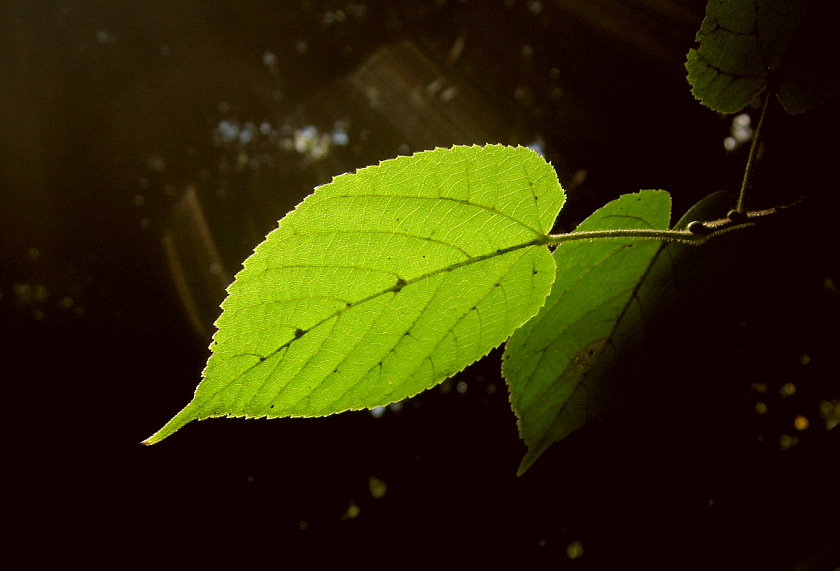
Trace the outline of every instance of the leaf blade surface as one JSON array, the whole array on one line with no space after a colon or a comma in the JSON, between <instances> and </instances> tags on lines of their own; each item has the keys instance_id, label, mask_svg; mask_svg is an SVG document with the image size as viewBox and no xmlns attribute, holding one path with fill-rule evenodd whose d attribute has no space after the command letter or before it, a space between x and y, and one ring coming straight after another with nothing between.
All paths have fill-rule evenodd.
<instances>
[{"instance_id":1,"label":"leaf blade surface","mask_svg":"<svg viewBox=\"0 0 840 571\"><path fill-rule=\"evenodd\" d=\"M540 313L512 335L505 348L502 371L509 387L512 407L517 416L520 434L528 449L518 471L521 475L552 444L582 426L601 411L609 399L608 390L600 386L602 380L596 372L609 365L615 354L615 336L622 332L621 324L641 319L635 293L663 245L659 242L616 240L564 243L553 252L558 274L553 289ZM643 191L622 196L598 210L580 224L576 231L636 228L667 229L670 217L670 196L665 191Z\"/></svg>"},{"instance_id":2,"label":"leaf blade surface","mask_svg":"<svg viewBox=\"0 0 840 571\"><path fill-rule=\"evenodd\" d=\"M246 261L223 304L204 377L189 405L146 442L161 440L191 420L222 416L266 417L317 416L382 405L416 394L451 376L501 343L540 308L554 280L554 262L544 241L565 198L552 167L529 149L489 145L435 150L397 158L339 177L319 188L286 217Z\"/></svg>"},{"instance_id":3,"label":"leaf blade surface","mask_svg":"<svg viewBox=\"0 0 840 571\"><path fill-rule=\"evenodd\" d=\"M757 13L756 0L736 0L732 1L710 0L706 9L706 14L696 37L699 47L690 50L685 64L693 95L705 105L721 113L736 113L746 106L753 97L765 89L767 81L767 70L761 58L757 30Z\"/></svg>"},{"instance_id":4,"label":"leaf blade surface","mask_svg":"<svg viewBox=\"0 0 840 571\"><path fill-rule=\"evenodd\" d=\"M786 56L791 39L796 35L806 9L803 0L710 0L707 5L705 17L696 36L698 47L689 51L685 65L693 93L700 102L716 111L729 114L738 112L750 103L751 99L764 91L772 84L779 92L779 98L789 112L796 113L815 104L808 95L801 92L797 68L801 67L801 61L794 66L781 66Z\"/></svg>"}]
</instances>

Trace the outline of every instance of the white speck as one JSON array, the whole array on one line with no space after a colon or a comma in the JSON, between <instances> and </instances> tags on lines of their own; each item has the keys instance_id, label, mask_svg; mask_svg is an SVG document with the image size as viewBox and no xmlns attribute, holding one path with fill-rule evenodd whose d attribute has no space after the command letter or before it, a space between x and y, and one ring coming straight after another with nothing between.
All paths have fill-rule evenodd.
<instances>
[{"instance_id":1,"label":"white speck","mask_svg":"<svg viewBox=\"0 0 840 571\"><path fill-rule=\"evenodd\" d=\"M381 418L384 414L386 410L384 406L380 406L370 409L370 414L375 418Z\"/></svg>"},{"instance_id":2,"label":"white speck","mask_svg":"<svg viewBox=\"0 0 840 571\"><path fill-rule=\"evenodd\" d=\"M222 120L217 124L216 133L221 143L228 143L232 142L238 138L240 129L237 123L227 120Z\"/></svg>"},{"instance_id":3,"label":"white speck","mask_svg":"<svg viewBox=\"0 0 840 571\"><path fill-rule=\"evenodd\" d=\"M254 124L250 122L246 122L243 126L239 134L239 139L241 143L246 144L253 140L256 128Z\"/></svg>"},{"instance_id":4,"label":"white speck","mask_svg":"<svg viewBox=\"0 0 840 571\"><path fill-rule=\"evenodd\" d=\"M751 138L753 133L752 128L748 126L734 125L732 129L732 135L738 142L742 143L747 141Z\"/></svg>"},{"instance_id":5,"label":"white speck","mask_svg":"<svg viewBox=\"0 0 840 571\"><path fill-rule=\"evenodd\" d=\"M751 119L749 114L743 113L738 115L733 118L733 125L740 127L747 127L751 125Z\"/></svg>"},{"instance_id":6,"label":"white speck","mask_svg":"<svg viewBox=\"0 0 840 571\"><path fill-rule=\"evenodd\" d=\"M278 60L276 55L270 51L265 51L262 57L262 60L264 65L269 68L275 68Z\"/></svg>"},{"instance_id":7,"label":"white speck","mask_svg":"<svg viewBox=\"0 0 840 571\"><path fill-rule=\"evenodd\" d=\"M532 150L543 158L545 155L544 143L541 139L537 139L528 145L528 148Z\"/></svg>"},{"instance_id":8,"label":"white speck","mask_svg":"<svg viewBox=\"0 0 840 571\"><path fill-rule=\"evenodd\" d=\"M738 145L737 141L734 137L729 136L724 139L724 148L728 151L732 151L736 149Z\"/></svg>"},{"instance_id":9,"label":"white speck","mask_svg":"<svg viewBox=\"0 0 840 571\"><path fill-rule=\"evenodd\" d=\"M343 146L349 144L349 136L346 130L345 126L343 122L336 122L333 129L332 136L332 140L333 144L339 145Z\"/></svg>"},{"instance_id":10,"label":"white speck","mask_svg":"<svg viewBox=\"0 0 840 571\"><path fill-rule=\"evenodd\" d=\"M749 141L753 135L753 130L751 126L751 118L749 114L745 113L741 113L732 118L730 130L730 135L724 139L724 146L727 151L733 151L743 144Z\"/></svg>"},{"instance_id":11,"label":"white speck","mask_svg":"<svg viewBox=\"0 0 840 571\"><path fill-rule=\"evenodd\" d=\"M302 153L306 152L310 148L312 147L318 135L317 129L313 126L309 126L296 130L294 136L294 147L297 152Z\"/></svg>"}]
</instances>

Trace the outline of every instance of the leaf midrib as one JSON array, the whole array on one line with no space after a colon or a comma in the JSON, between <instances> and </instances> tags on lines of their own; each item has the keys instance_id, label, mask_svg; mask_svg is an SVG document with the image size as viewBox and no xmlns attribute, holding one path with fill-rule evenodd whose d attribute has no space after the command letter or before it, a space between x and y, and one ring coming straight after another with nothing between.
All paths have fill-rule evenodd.
<instances>
[{"instance_id":1,"label":"leaf midrib","mask_svg":"<svg viewBox=\"0 0 840 571\"><path fill-rule=\"evenodd\" d=\"M265 355L244 352L226 356L226 358L233 358L247 356L256 356L258 360L240 372L207 398L211 399L264 362L302 338L308 333L323 324L349 310L389 293L398 292L405 287L440 274L448 273L465 266L480 262L518 250L534 246L541 246L547 244L547 236L541 235L540 237L530 241L494 251L483 255L470 257L469 259L454 263L408 280L403 280L399 277L397 284L374 293L354 302L347 303L345 307L326 316L305 330L299 335L282 344Z\"/></svg>"}]
</instances>

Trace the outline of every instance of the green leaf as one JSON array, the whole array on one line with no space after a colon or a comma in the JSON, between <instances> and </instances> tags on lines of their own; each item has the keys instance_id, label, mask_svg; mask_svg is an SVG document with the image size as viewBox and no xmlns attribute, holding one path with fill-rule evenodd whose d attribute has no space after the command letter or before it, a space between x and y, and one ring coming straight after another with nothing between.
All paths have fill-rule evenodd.
<instances>
[{"instance_id":1,"label":"green leaf","mask_svg":"<svg viewBox=\"0 0 840 571\"><path fill-rule=\"evenodd\" d=\"M723 113L735 113L744 108L754 96L765 90L767 83L767 69L760 55L757 33L757 13L756 0L709 0L705 17L696 36L699 48L689 50L686 65L693 95L706 106Z\"/></svg>"},{"instance_id":2,"label":"green leaf","mask_svg":"<svg viewBox=\"0 0 840 571\"><path fill-rule=\"evenodd\" d=\"M512 336L507 344L503 359L503 373L509 385L511 404L518 418L519 430L528 450L518 472L523 474L547 448L601 413L609 400L609 388L604 386L605 375L621 343L616 337L626 331L622 326L640 320L641 307L636 293L663 245L658 242L642 242L632 239L562 243L553 254L558 268L556 283L542 310ZM644 191L625 195L598 210L578 226L577 231L620 229L668 229L670 216L670 196L665 191Z\"/></svg>"},{"instance_id":3,"label":"green leaf","mask_svg":"<svg viewBox=\"0 0 840 571\"><path fill-rule=\"evenodd\" d=\"M806 10L803 0L710 0L707 5L706 15L696 36L699 48L689 50L686 65L693 95L705 105L721 113L734 113L740 111L756 96L766 90L771 83L779 89L780 101L791 112L797 112L815 103L797 87L803 84L803 78L798 77L800 65L782 65L792 38L796 35Z\"/></svg>"},{"instance_id":4,"label":"green leaf","mask_svg":"<svg viewBox=\"0 0 840 571\"><path fill-rule=\"evenodd\" d=\"M315 190L255 249L229 289L211 348L212 352L192 402L145 443L156 443L192 420L223 416L250 417L318 416L387 404L428 389L485 355L537 312L551 288L556 269L545 239L565 199L553 168L530 149L492 145L440 149L397 158L341 176Z\"/></svg>"}]
</instances>

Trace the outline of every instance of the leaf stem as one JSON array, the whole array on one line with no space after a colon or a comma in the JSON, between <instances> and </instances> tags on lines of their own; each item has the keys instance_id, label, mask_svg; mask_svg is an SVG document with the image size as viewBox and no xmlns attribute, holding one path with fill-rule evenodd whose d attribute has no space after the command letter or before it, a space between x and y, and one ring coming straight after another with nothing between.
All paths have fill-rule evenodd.
<instances>
[{"instance_id":1,"label":"leaf stem","mask_svg":"<svg viewBox=\"0 0 840 571\"><path fill-rule=\"evenodd\" d=\"M685 241L693 243L704 237L684 230L627 229L618 229L614 230L600 230L575 232L563 234L549 235L548 243L560 244L575 241L628 238L643 240L674 241Z\"/></svg>"},{"instance_id":2,"label":"leaf stem","mask_svg":"<svg viewBox=\"0 0 840 571\"><path fill-rule=\"evenodd\" d=\"M704 222L693 222L684 230L634 229L621 229L572 232L568 233L547 235L544 243L553 244L559 244L575 241L611 239L623 239L671 241L695 245L701 245L712 239L727 233L756 226L761 220L774 218L776 214L795 206L797 202L790 205L781 206L765 210L745 212L743 217L734 220L728 217Z\"/></svg>"},{"instance_id":3,"label":"leaf stem","mask_svg":"<svg viewBox=\"0 0 840 571\"><path fill-rule=\"evenodd\" d=\"M617 229L615 230L601 230L576 232L548 235L546 242L552 244L559 244L576 241L585 241L609 239L625 239L667 241L674 241L697 245L704 243L711 237L711 233L705 235L691 232L687 230L627 229ZM752 226L754 223L740 223L738 227Z\"/></svg>"},{"instance_id":4,"label":"leaf stem","mask_svg":"<svg viewBox=\"0 0 840 571\"><path fill-rule=\"evenodd\" d=\"M751 184L760 145L760 137L763 125L772 96L772 92L768 89L765 93L761 112L758 123L754 132L739 194L735 209L737 213L741 215L746 213L746 197Z\"/></svg>"}]
</instances>

